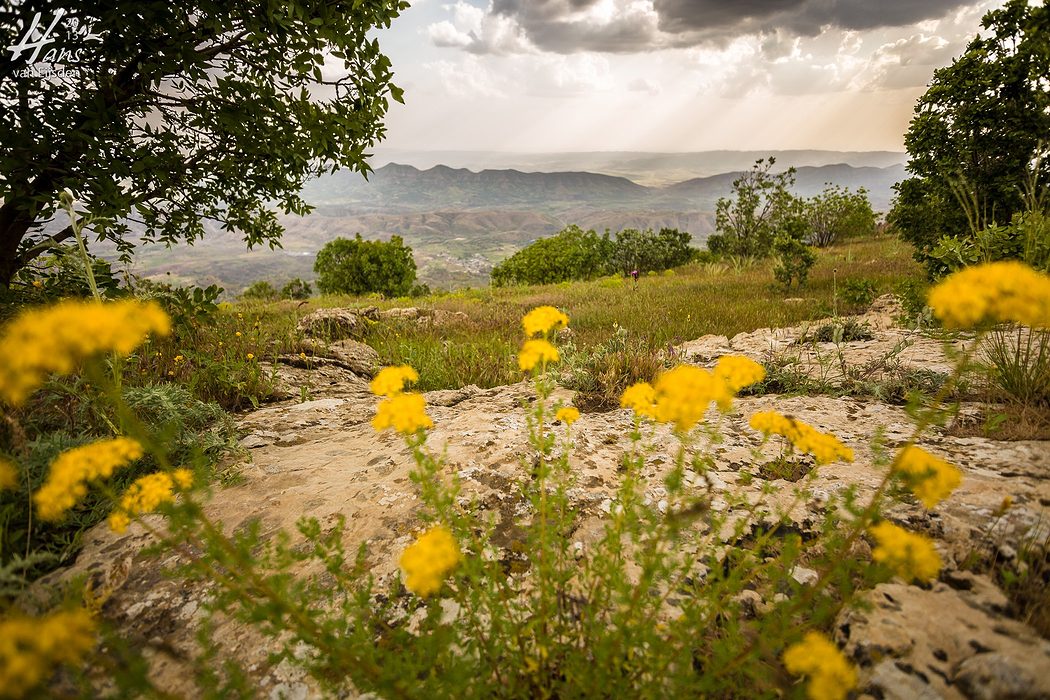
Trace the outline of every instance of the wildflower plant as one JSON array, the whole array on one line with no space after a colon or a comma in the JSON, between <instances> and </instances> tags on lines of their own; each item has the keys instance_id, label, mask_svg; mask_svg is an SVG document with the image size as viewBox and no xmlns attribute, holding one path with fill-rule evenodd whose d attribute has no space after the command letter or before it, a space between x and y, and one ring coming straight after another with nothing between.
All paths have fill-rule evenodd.
<instances>
[{"instance_id":1,"label":"wildflower plant","mask_svg":"<svg viewBox=\"0 0 1050 700\"><path fill-rule=\"evenodd\" d=\"M737 407L736 394L765 376L764 367L744 357L722 357L712 369L682 364L623 391L620 405L630 410L630 428L609 507L591 536L577 534L583 517L573 466L574 433L589 417L556 398L557 331L570 324L565 312L543 306L525 316L518 364L536 398L523 405L527 440L518 481L507 495L518 505L509 516L486 510L449 469L429 433L435 425L423 395L409 389L419 376L410 366L385 368L370 384L378 402L373 429L398 433L412 457L411 479L421 502L411 543L396 556L397 571L382 588L366 546L348 554L343 520L300 519L296 532L264 537L257 522L228 533L203 508L205 489L183 465L170 464L162 445L122 412L126 435L73 457L61 492L76 501L87 482L105 488L106 475L141 451L153 455L162 469L114 495L110 526L120 532L135 524L156 537L158 551L180 553L177 574L208 585L208 611L252 625L274 640L274 660L300 665L324 693L372 692L382 697L777 697L788 694L821 700L846 697L858 684L858 672L828 633L837 615L868 587L895 576L921 585L938 577L942 561L932 541L889 520L884 506L896 498L913 498L932 509L960 483L957 468L914 445L926 428L943 418L945 393L914 409L916 428L902 449L892 453L876 442L873 451L884 478L863 500L853 487L832 494L814 521L799 523L794 513L812 498L811 481L821 469L839 469L855 455L839 438L777 411L749 417L755 440L780 440L784 450L811 455L817 467L791 488L714 488L714 451ZM65 649L0 644L0 661L30 654L25 669L104 653L78 641L95 623L68 627L76 642ZM241 677L230 668L218 668L206 647L196 674L200 688L234 687ZM650 497L647 464L657 448L670 446L673 458L663 470L659 501ZM936 295L934 308L945 319L978 317L961 295ZM983 307L1009 316L1030 315L1039 303L987 299ZM13 686L22 695L48 678L42 671ZM162 694L140 673L131 679L142 693ZM813 572L802 584L797 574L802 567ZM44 498L55 503L56 517L68 502ZM17 401L30 387L5 395ZM963 355L955 379L970 359ZM874 545L869 559L861 542Z\"/></svg>"}]
</instances>

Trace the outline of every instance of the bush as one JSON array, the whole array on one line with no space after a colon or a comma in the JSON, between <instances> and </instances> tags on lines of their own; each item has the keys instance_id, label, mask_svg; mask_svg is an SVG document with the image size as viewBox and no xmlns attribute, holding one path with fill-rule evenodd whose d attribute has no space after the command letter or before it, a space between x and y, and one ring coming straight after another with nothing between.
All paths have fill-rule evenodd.
<instances>
[{"instance_id":1,"label":"bush","mask_svg":"<svg viewBox=\"0 0 1050 700\"><path fill-rule=\"evenodd\" d=\"M295 278L283 286L280 294L283 299L301 300L308 299L312 293L311 285L299 278Z\"/></svg>"},{"instance_id":2,"label":"bush","mask_svg":"<svg viewBox=\"0 0 1050 700\"><path fill-rule=\"evenodd\" d=\"M594 230L583 231L575 224L550 237L537 240L494 267L491 274L492 283L498 286L513 284L528 284L532 285L549 284L572 280L588 280L603 276L610 271L610 256L614 245L609 239L608 233L600 237Z\"/></svg>"},{"instance_id":3,"label":"bush","mask_svg":"<svg viewBox=\"0 0 1050 700\"><path fill-rule=\"evenodd\" d=\"M876 287L872 281L864 279L848 279L843 282L841 296L844 302L850 307L857 310L867 309L875 299L877 292Z\"/></svg>"},{"instance_id":4,"label":"bush","mask_svg":"<svg viewBox=\"0 0 1050 700\"><path fill-rule=\"evenodd\" d=\"M693 250L690 246L691 235L674 229L663 228L656 234L650 229L640 231L636 229L624 229L617 234L610 261L611 267L626 276L636 269L641 273L665 270L689 263L693 256Z\"/></svg>"},{"instance_id":5,"label":"bush","mask_svg":"<svg viewBox=\"0 0 1050 700\"><path fill-rule=\"evenodd\" d=\"M412 256L411 248L405 246L400 236L392 236L389 242L364 240L358 233L354 239L338 238L326 244L317 255L314 270L318 274L317 285L322 293L360 295L376 293L389 297L406 296L416 278L416 264Z\"/></svg>"},{"instance_id":6,"label":"bush","mask_svg":"<svg viewBox=\"0 0 1050 700\"><path fill-rule=\"evenodd\" d=\"M851 236L869 236L874 234L876 227L876 217L867 196L867 190L862 187L855 193L846 188L828 185L821 194L805 201L805 215L809 229L808 243L818 247L825 247L844 237Z\"/></svg>"},{"instance_id":7,"label":"bush","mask_svg":"<svg viewBox=\"0 0 1050 700\"><path fill-rule=\"evenodd\" d=\"M816 256L803 240L805 233L805 223L801 218L795 217L784 222L783 227L777 234L774 240L772 251L775 257L775 263L773 271L775 279L786 289L790 289L793 281L800 287L805 286L808 277L809 271L816 262Z\"/></svg>"},{"instance_id":8,"label":"bush","mask_svg":"<svg viewBox=\"0 0 1050 700\"><path fill-rule=\"evenodd\" d=\"M565 369L563 380L566 387L578 391L574 404L585 410L607 410L618 408L621 395L630 386L639 382L652 382L665 365L660 348L655 349L636 337L631 337L624 327L615 326L614 331L605 344L579 351L570 343L565 350Z\"/></svg>"},{"instance_id":9,"label":"bush","mask_svg":"<svg viewBox=\"0 0 1050 700\"><path fill-rule=\"evenodd\" d=\"M279 295L277 291L269 281L261 280L253 283L242 292L241 298L245 300L264 301L273 301L277 299Z\"/></svg>"}]
</instances>

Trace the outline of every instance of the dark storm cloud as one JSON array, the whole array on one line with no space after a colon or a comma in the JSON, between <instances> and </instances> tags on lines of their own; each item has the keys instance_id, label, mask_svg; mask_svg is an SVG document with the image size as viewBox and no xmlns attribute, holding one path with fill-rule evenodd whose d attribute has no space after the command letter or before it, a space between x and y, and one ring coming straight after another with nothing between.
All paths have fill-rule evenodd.
<instances>
[{"instance_id":1,"label":"dark storm cloud","mask_svg":"<svg viewBox=\"0 0 1050 700\"><path fill-rule=\"evenodd\" d=\"M619 11L609 22L597 23L579 19L578 13L596 5L600 0L493 0L492 15L514 21L530 41L540 49L560 53L591 51L626 53L704 44L724 44L742 35L778 32L799 36L814 36L827 26L848 30L860 30L909 25L923 20L942 17L953 9L973 2L958 0L654 0L655 15L630 8L627 3L618 3ZM478 53L488 52L483 40L467 48Z\"/></svg>"},{"instance_id":2,"label":"dark storm cloud","mask_svg":"<svg viewBox=\"0 0 1050 700\"><path fill-rule=\"evenodd\" d=\"M659 29L671 33L724 31L731 36L758 31L786 30L803 35L814 35L825 25L848 30L862 30L909 25L923 20L941 17L954 8L972 3L960 0L736 0L729 2L722 0L654 0L654 7L659 16Z\"/></svg>"}]
</instances>

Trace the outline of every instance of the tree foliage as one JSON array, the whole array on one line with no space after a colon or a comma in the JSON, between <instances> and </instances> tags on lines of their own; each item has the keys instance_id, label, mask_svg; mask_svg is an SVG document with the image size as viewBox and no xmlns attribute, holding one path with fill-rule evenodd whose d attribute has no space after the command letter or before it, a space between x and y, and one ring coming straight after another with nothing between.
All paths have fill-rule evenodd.
<instances>
[{"instance_id":1,"label":"tree foliage","mask_svg":"<svg viewBox=\"0 0 1050 700\"><path fill-rule=\"evenodd\" d=\"M1023 191L1026 175L1050 138L1050 28L1050 7L1045 3L1032 5L1025 0L1010 0L1003 7L985 14L982 31L950 66L936 71L927 92L919 99L905 140L912 177L896 185L897 196L889 219L903 238L917 247L916 257L935 272L936 264L928 254L943 235L972 235L996 223L1005 224L1024 208ZM1040 166L1039 181L1048 182L1050 161L1043 159Z\"/></svg>"},{"instance_id":2,"label":"tree foliage","mask_svg":"<svg viewBox=\"0 0 1050 700\"><path fill-rule=\"evenodd\" d=\"M386 134L382 122L390 100L401 101L401 90L392 84L391 65L373 35L375 28L385 27L409 4L400 0L300 0L272 3L122 1L102 3L79 0L43 0L0 5L0 46L6 47L0 68L0 286L35 257L73 235L68 227L46 225L55 213L58 194L67 187L94 216L92 234L113 242L128 256L137 239L170 243L200 239L209 220L223 230L240 232L247 243L277 245L282 232L276 213L305 214L309 208L298 193L308 177L341 168L367 173L366 151ZM322 70L327 61L343 64L337 78ZM43 35L50 41L39 50L26 44Z\"/></svg>"},{"instance_id":3,"label":"tree foliage","mask_svg":"<svg viewBox=\"0 0 1050 700\"><path fill-rule=\"evenodd\" d=\"M241 294L241 298L246 300L269 301L274 301L279 297L277 289L268 281L264 280L259 280L248 286Z\"/></svg>"},{"instance_id":4,"label":"tree foliage","mask_svg":"<svg viewBox=\"0 0 1050 700\"><path fill-rule=\"evenodd\" d=\"M826 247L842 237L872 235L876 226L876 217L867 196L867 190L861 186L857 192L829 183L821 194L805 201L805 217L809 229L808 240L810 244L819 247Z\"/></svg>"},{"instance_id":5,"label":"tree foliage","mask_svg":"<svg viewBox=\"0 0 1050 700\"><path fill-rule=\"evenodd\" d=\"M600 236L593 230L584 231L578 225L571 225L553 236L539 239L514 254L493 268L491 275L492 282L498 286L510 284L548 284L571 280L587 280L602 276L609 273L609 263L614 245L607 234Z\"/></svg>"},{"instance_id":6,"label":"tree foliage","mask_svg":"<svg viewBox=\"0 0 1050 700\"><path fill-rule=\"evenodd\" d=\"M659 271L687 263L692 259L691 234L663 227L658 233L651 230L623 229L611 240L608 232L600 236L593 230L584 231L576 225L572 225L553 236L539 239L502 262L492 270L492 280L495 285L518 284L548 284L572 280L586 280L618 272L625 275L636 269L640 272Z\"/></svg>"},{"instance_id":7,"label":"tree foliage","mask_svg":"<svg viewBox=\"0 0 1050 700\"><path fill-rule=\"evenodd\" d=\"M626 276L636 269L641 273L668 269L685 264L692 258L691 235L676 229L662 228L658 233L651 230L624 229L617 234L611 257L611 267Z\"/></svg>"},{"instance_id":8,"label":"tree foliage","mask_svg":"<svg viewBox=\"0 0 1050 700\"><path fill-rule=\"evenodd\" d=\"M394 235L389 242L364 240L358 233L354 239L338 238L326 244L319 252L315 261L314 270L318 274L317 285L321 292L328 293L357 295L377 293L392 297L408 295L416 278L416 265L410 248L405 246L401 237Z\"/></svg>"},{"instance_id":9,"label":"tree foliage","mask_svg":"<svg viewBox=\"0 0 1050 700\"><path fill-rule=\"evenodd\" d=\"M297 277L285 284L281 289L280 296L285 299L300 300L308 299L312 293L311 285L300 278Z\"/></svg>"},{"instance_id":10,"label":"tree foliage","mask_svg":"<svg viewBox=\"0 0 1050 700\"><path fill-rule=\"evenodd\" d=\"M719 198L716 207L716 233L708 238L708 247L713 253L749 257L766 257L771 254L777 232L796 205L795 199L789 190L795 184L795 168L778 173L771 172L776 160L771 157L767 159L759 159L752 168L732 182L733 198Z\"/></svg>"}]
</instances>

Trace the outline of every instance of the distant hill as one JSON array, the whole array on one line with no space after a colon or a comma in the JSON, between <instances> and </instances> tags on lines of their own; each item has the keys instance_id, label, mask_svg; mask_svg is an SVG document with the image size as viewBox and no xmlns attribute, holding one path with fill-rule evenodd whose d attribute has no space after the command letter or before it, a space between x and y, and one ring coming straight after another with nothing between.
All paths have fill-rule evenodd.
<instances>
[{"instance_id":1,"label":"distant hill","mask_svg":"<svg viewBox=\"0 0 1050 700\"><path fill-rule=\"evenodd\" d=\"M642 186L625 178L586 172L523 172L511 169L474 171L440 165L423 171L411 165L389 164L377 169L367 181L354 173L338 173L313 180L304 188L303 196L312 203L328 207L341 206L349 213L380 212L395 213L457 209L527 209L553 213L586 207L608 210L711 211L719 198L731 194L731 184L741 171L727 172L659 187ZM828 182L853 188L866 187L875 209L886 209L892 196L892 185L905 177L904 165L883 167L839 165L804 166L797 169L795 192L801 196L812 196L821 191Z\"/></svg>"},{"instance_id":2,"label":"distant hill","mask_svg":"<svg viewBox=\"0 0 1050 700\"><path fill-rule=\"evenodd\" d=\"M883 168L906 163L907 153L887 151L856 152L808 149L802 150L746 151L719 150L683 153L635 152L628 151L541 153L531 154L501 152L392 150L379 147L369 161L377 169L390 163L408 164L423 170L439 165L478 171L493 169L513 169L532 172L554 172L579 171L624 177L642 185L660 186L697 178L748 169L759 158L774 157L779 167L815 167L842 163L854 166Z\"/></svg>"}]
</instances>

